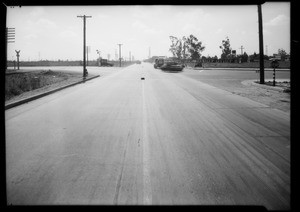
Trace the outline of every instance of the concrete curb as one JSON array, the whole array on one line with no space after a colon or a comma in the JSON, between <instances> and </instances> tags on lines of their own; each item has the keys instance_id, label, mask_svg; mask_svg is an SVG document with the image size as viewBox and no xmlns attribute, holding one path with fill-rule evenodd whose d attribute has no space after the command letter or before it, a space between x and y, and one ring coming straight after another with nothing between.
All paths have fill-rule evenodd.
<instances>
[{"instance_id":1,"label":"concrete curb","mask_svg":"<svg viewBox=\"0 0 300 212\"><path fill-rule=\"evenodd\" d=\"M257 80L246 80L241 82L243 85L250 86L248 85L256 86L261 88L273 90L277 91L281 91L281 92L285 90L287 88L281 87L275 87L267 85L256 83ZM277 82L289 81L290 83L290 79L276 79L276 83ZM273 79L265 79L265 81L273 81Z\"/></svg>"},{"instance_id":2,"label":"concrete curb","mask_svg":"<svg viewBox=\"0 0 300 212\"><path fill-rule=\"evenodd\" d=\"M32 101L45 96L56 92L64 89L75 85L78 84L83 83L90 80L101 76L99 75L97 75L92 77L84 79L80 81L63 86L46 92L32 96L28 98L22 99L18 101L10 103L6 105L5 106L5 110L6 110L19 105Z\"/></svg>"}]
</instances>

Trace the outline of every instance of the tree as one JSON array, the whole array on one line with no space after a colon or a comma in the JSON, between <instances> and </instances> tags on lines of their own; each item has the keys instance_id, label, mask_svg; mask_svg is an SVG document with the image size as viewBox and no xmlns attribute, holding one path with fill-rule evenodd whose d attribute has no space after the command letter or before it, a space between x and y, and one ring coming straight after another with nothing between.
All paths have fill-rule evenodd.
<instances>
[{"instance_id":1,"label":"tree","mask_svg":"<svg viewBox=\"0 0 300 212\"><path fill-rule=\"evenodd\" d=\"M200 60L201 54L201 52L205 50L205 46L202 46L202 42L197 39L196 37L191 34L186 40L186 43L188 50L190 58L190 59L195 60Z\"/></svg>"},{"instance_id":2,"label":"tree","mask_svg":"<svg viewBox=\"0 0 300 212\"><path fill-rule=\"evenodd\" d=\"M248 61L248 57L249 57L247 53L245 51L243 55L240 55L241 61L242 62L247 62Z\"/></svg>"},{"instance_id":3,"label":"tree","mask_svg":"<svg viewBox=\"0 0 300 212\"><path fill-rule=\"evenodd\" d=\"M281 57L281 60L284 61L287 55L286 51L283 49L278 49L278 53Z\"/></svg>"},{"instance_id":4,"label":"tree","mask_svg":"<svg viewBox=\"0 0 300 212\"><path fill-rule=\"evenodd\" d=\"M224 59L228 58L231 54L231 50L232 50L230 46L230 41L228 37L228 35L225 40L222 40L222 46L219 47L223 50L222 51L221 58Z\"/></svg>"},{"instance_id":5,"label":"tree","mask_svg":"<svg viewBox=\"0 0 300 212\"><path fill-rule=\"evenodd\" d=\"M260 60L260 54L257 54L255 51L253 55L249 55L248 57L249 57L250 62L254 62L255 60L258 61ZM264 60L268 60L270 58L266 55L263 55Z\"/></svg>"},{"instance_id":6,"label":"tree","mask_svg":"<svg viewBox=\"0 0 300 212\"><path fill-rule=\"evenodd\" d=\"M183 36L183 38L181 39L174 36L169 36L170 39L172 44L171 45L169 50L170 50L174 57L181 60L183 59L185 61L186 59L199 60L201 56L201 52L206 48L203 46L202 47L202 42L198 40L195 36L191 35L188 37Z\"/></svg>"},{"instance_id":7,"label":"tree","mask_svg":"<svg viewBox=\"0 0 300 212\"><path fill-rule=\"evenodd\" d=\"M285 50L283 49L278 49L278 54L281 56L286 56L287 54Z\"/></svg>"},{"instance_id":8,"label":"tree","mask_svg":"<svg viewBox=\"0 0 300 212\"><path fill-rule=\"evenodd\" d=\"M178 57L176 58L181 59L182 51L182 43L181 39L176 38L178 37L173 36L169 36L170 39L172 43L169 50L170 50L174 57Z\"/></svg>"},{"instance_id":9,"label":"tree","mask_svg":"<svg viewBox=\"0 0 300 212\"><path fill-rule=\"evenodd\" d=\"M188 50L187 39L184 35L182 39L183 43L182 52L182 56L184 60L184 63L186 59L190 57L189 51Z\"/></svg>"}]
</instances>

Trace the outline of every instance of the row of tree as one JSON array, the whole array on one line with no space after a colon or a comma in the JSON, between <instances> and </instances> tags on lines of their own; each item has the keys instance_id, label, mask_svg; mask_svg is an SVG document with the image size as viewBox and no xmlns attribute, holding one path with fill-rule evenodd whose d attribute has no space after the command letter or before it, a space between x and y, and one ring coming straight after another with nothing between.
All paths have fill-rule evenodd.
<instances>
[{"instance_id":1,"label":"row of tree","mask_svg":"<svg viewBox=\"0 0 300 212\"><path fill-rule=\"evenodd\" d=\"M201 56L201 52L205 50L205 46L203 46L202 42L198 40L195 36L191 34L191 35L186 37L178 38L174 36L169 36L171 41L170 50L174 57L182 61L190 60L194 60L199 61L200 59L214 61L219 60L217 56L211 57L207 57ZM249 56L245 51L242 55L237 55L235 50L234 52L231 47L229 38L227 36L222 42L220 49L222 49L221 60L228 61L236 61L245 62L250 61L250 62L254 61L259 60L259 54L255 53ZM286 57L287 53L282 49L278 49L278 53L282 58ZM270 58L266 55L264 55L264 59L268 60Z\"/></svg>"},{"instance_id":2,"label":"row of tree","mask_svg":"<svg viewBox=\"0 0 300 212\"><path fill-rule=\"evenodd\" d=\"M201 41L198 41L198 40L195 36L191 35L187 37L183 36L182 38L178 38L174 36L170 36L171 44L170 49L169 49L173 55L175 57L181 60L191 59L192 60L199 60L201 56L201 52L204 51L205 47L203 46Z\"/></svg>"}]
</instances>

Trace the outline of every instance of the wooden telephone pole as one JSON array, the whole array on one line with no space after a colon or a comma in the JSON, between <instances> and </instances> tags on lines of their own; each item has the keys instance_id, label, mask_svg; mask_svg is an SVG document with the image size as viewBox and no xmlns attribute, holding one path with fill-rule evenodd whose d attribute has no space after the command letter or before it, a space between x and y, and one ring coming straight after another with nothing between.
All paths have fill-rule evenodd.
<instances>
[{"instance_id":1,"label":"wooden telephone pole","mask_svg":"<svg viewBox=\"0 0 300 212\"><path fill-rule=\"evenodd\" d=\"M265 83L264 76L264 59L263 42L263 29L262 18L262 14L261 5L258 5L258 12L259 28L259 47L260 63L260 84L264 84Z\"/></svg>"},{"instance_id":2,"label":"wooden telephone pole","mask_svg":"<svg viewBox=\"0 0 300 212\"><path fill-rule=\"evenodd\" d=\"M124 45L122 44L118 44L119 46L119 58L120 68L121 66L121 45Z\"/></svg>"},{"instance_id":3,"label":"wooden telephone pole","mask_svg":"<svg viewBox=\"0 0 300 212\"><path fill-rule=\"evenodd\" d=\"M84 15L82 16L76 16L82 18L83 18L83 77L86 77L88 73L87 74L86 63L86 18L90 18L93 16L88 16Z\"/></svg>"}]
</instances>

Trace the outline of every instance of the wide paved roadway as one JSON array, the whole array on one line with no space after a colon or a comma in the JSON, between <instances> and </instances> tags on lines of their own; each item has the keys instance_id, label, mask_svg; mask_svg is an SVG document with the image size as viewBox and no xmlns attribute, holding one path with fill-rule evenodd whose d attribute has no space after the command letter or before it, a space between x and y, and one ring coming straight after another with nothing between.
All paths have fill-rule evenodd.
<instances>
[{"instance_id":1,"label":"wide paved roadway","mask_svg":"<svg viewBox=\"0 0 300 212\"><path fill-rule=\"evenodd\" d=\"M8 204L59 205L77 204L109 205L113 204L194 205L262 205L269 209L290 209L290 119L289 114L217 88L183 75L154 69L151 64L142 63L125 68L105 77L101 77L61 91L26 104L5 111L6 143L6 160L7 196Z\"/></svg>"}]
</instances>

